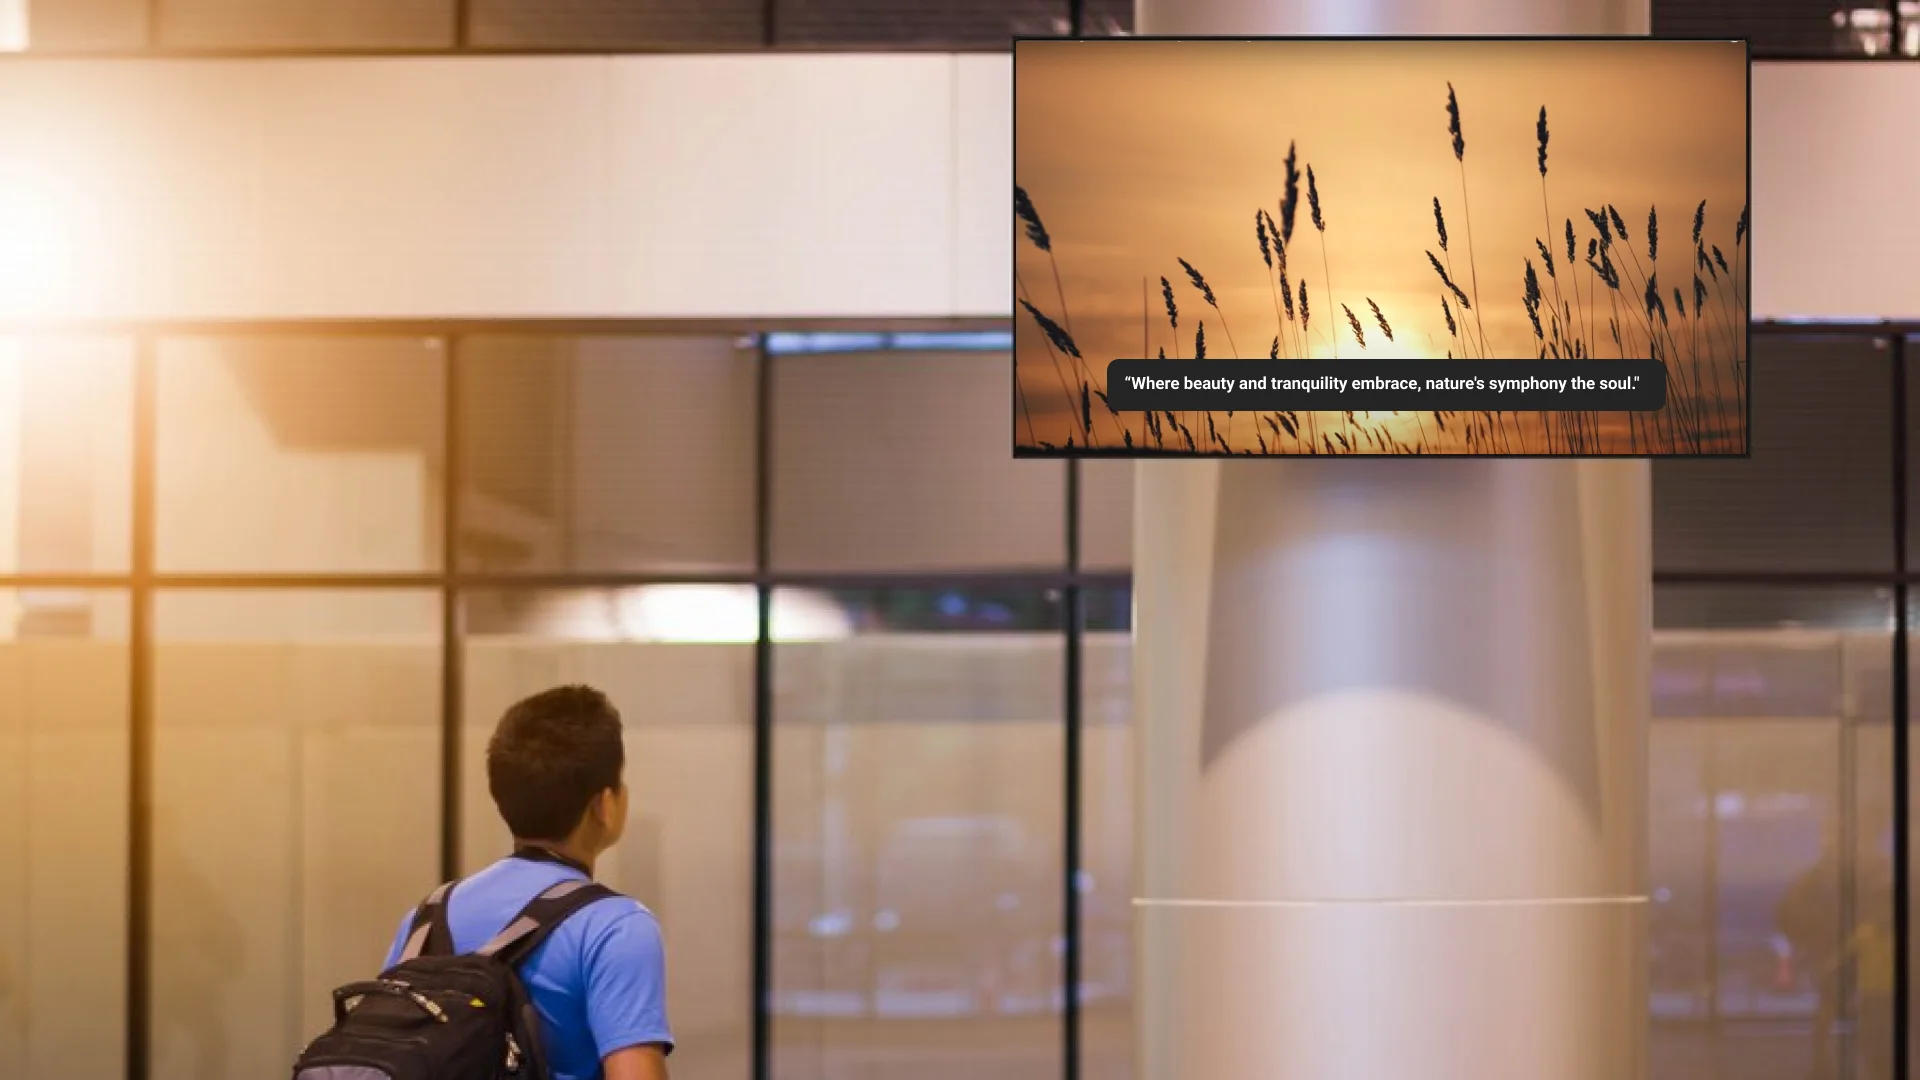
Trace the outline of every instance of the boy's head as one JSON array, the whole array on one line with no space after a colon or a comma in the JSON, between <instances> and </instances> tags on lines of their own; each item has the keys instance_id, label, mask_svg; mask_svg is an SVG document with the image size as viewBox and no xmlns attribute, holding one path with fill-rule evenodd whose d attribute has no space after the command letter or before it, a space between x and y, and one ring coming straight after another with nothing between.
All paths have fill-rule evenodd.
<instances>
[{"instance_id":1,"label":"boy's head","mask_svg":"<svg viewBox=\"0 0 1920 1080\"><path fill-rule=\"evenodd\" d=\"M602 691L571 684L534 694L509 708L502 717L486 750L489 792L516 841L568 843L595 855L619 840L627 816L627 793L623 780L624 757L621 716Z\"/></svg>"}]
</instances>

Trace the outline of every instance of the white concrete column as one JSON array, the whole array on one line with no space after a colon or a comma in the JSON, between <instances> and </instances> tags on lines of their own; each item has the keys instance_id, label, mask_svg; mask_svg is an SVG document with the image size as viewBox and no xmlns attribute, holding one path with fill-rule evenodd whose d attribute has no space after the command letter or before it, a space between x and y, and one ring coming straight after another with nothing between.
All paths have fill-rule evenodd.
<instances>
[{"instance_id":1,"label":"white concrete column","mask_svg":"<svg viewBox=\"0 0 1920 1080\"><path fill-rule=\"evenodd\" d=\"M1645 1075L1644 756L1651 620L1649 472L1644 461L1321 459L1217 462L1142 461L1137 465L1134 664L1138 734L1137 1039L1142 1080L1408 1080L1635 1080ZM1635 32L1647 28L1644 2L1630 14L1617 0L1139 0L1140 34Z\"/></svg>"}]
</instances>

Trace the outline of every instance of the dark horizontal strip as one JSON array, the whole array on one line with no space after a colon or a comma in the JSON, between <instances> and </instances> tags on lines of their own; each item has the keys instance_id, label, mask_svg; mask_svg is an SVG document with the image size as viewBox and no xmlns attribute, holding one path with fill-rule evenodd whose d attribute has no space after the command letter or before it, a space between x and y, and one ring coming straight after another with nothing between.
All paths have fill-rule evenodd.
<instances>
[{"instance_id":1,"label":"dark horizontal strip","mask_svg":"<svg viewBox=\"0 0 1920 1080\"><path fill-rule=\"evenodd\" d=\"M1920 334L1920 321L1904 320L1772 320L1754 321L1749 327L1753 335L1802 336L1899 336Z\"/></svg>"},{"instance_id":2,"label":"dark horizontal strip","mask_svg":"<svg viewBox=\"0 0 1920 1080\"><path fill-rule=\"evenodd\" d=\"M248 319L154 320L122 319L0 320L0 334L149 335L182 337L271 335L284 336L362 335L375 336L448 336L520 334L631 335L716 335L787 332L804 333L850 333L1005 332L1012 329L1011 317L830 318L733 319L527 318L455 318Z\"/></svg>"},{"instance_id":3,"label":"dark horizontal strip","mask_svg":"<svg viewBox=\"0 0 1920 1080\"><path fill-rule=\"evenodd\" d=\"M1148 35L1136 34L1117 39L1098 38L1077 40L1116 40L1170 42L1191 42L1268 40L1294 42L1351 43L1357 40L1369 43L1497 42L1502 43L1563 43L1569 39L1565 35L1532 34L1509 35L1493 34L1401 34L1369 35L1359 38L1349 34L1249 35L1218 34L1196 35ZM1727 42L1746 40L1734 34L1704 35L1700 34L1663 35L1658 38L1631 34L1596 34L1592 35L1575 35L1580 41L1648 43L1652 41L1704 41ZM1015 45L1027 41L1058 41L1075 39L1036 35L1015 35L1011 39Z\"/></svg>"},{"instance_id":4,"label":"dark horizontal strip","mask_svg":"<svg viewBox=\"0 0 1920 1080\"><path fill-rule=\"evenodd\" d=\"M1780 587L1811 586L1892 586L1904 580L1910 582L1920 581L1920 575L1890 571L1710 571L1656 570L1653 575L1654 585L1742 585Z\"/></svg>"},{"instance_id":5,"label":"dark horizontal strip","mask_svg":"<svg viewBox=\"0 0 1920 1080\"><path fill-rule=\"evenodd\" d=\"M1148 448L1100 448L1044 449L1016 445L1012 455L1017 459L1166 459L1189 460L1239 460L1249 458L1272 460L1368 460L1418 456L1426 459L1579 460L1699 460L1725 461L1750 458L1752 454L1651 454L1581 455L1532 453L1489 453L1473 452L1412 455L1379 453L1327 454L1281 453L1260 454L1252 451L1236 454L1217 452L1193 452ZM1500 414L1520 414L1526 411L1509 409Z\"/></svg>"},{"instance_id":6,"label":"dark horizontal strip","mask_svg":"<svg viewBox=\"0 0 1920 1080\"><path fill-rule=\"evenodd\" d=\"M285 335L448 336L490 334L669 335L712 335L785 332L835 333L1005 332L1014 328L1011 317L678 319L662 318L318 318L152 319L88 318L50 320L0 320L0 334L149 334L163 336ZM1767 319L1749 324L1755 335L1920 335L1920 320L1829 321Z\"/></svg>"},{"instance_id":7,"label":"dark horizontal strip","mask_svg":"<svg viewBox=\"0 0 1920 1080\"><path fill-rule=\"evenodd\" d=\"M438 589L449 585L463 591L634 587L652 585L729 585L858 590L983 588L1046 589L1076 585L1093 588L1127 588L1133 575L1123 572L1086 572L1076 575L1060 570L1009 570L999 571L871 573L779 573L757 576L751 573L668 574L637 572L492 572L357 574L335 573L156 573L140 581L130 574L0 574L0 589L127 589L144 586L164 590L373 589Z\"/></svg>"},{"instance_id":8,"label":"dark horizontal strip","mask_svg":"<svg viewBox=\"0 0 1920 1080\"><path fill-rule=\"evenodd\" d=\"M1277 412L1404 411L1423 412L1660 411L1667 403L1667 369L1655 360L1555 360L1550 367L1530 358L1451 360L1440 366L1429 360L1191 360L1117 359L1107 365L1106 401L1115 412Z\"/></svg>"},{"instance_id":9,"label":"dark horizontal strip","mask_svg":"<svg viewBox=\"0 0 1920 1080\"><path fill-rule=\"evenodd\" d=\"M0 53L0 64L78 61L424 59L525 57L604 58L704 55L937 54L989 55L1006 54L1020 41L1064 41L1064 37L1009 38L1007 43L917 41L913 40L830 43L791 42L761 43L667 43L621 47L448 45L436 47L314 46L193 47L159 45L126 49L61 49ZM1751 50L1751 61L1773 63L1867 63L1914 62L1920 58L1897 53L1873 55L1824 51L1777 51L1765 47ZM1161 38L1126 35L1082 40L1247 40L1243 37L1203 38ZM1662 37L1657 40L1740 41L1725 35ZM1479 41L1495 39L1472 37L1414 39L1432 41ZM1645 37L1607 37L1594 40L1647 41ZM1352 40L1338 37L1289 40Z\"/></svg>"},{"instance_id":10,"label":"dark horizontal strip","mask_svg":"<svg viewBox=\"0 0 1920 1080\"><path fill-rule=\"evenodd\" d=\"M426 59L523 57L610 58L653 56L809 55L832 54L1006 54L1010 47L998 44L899 41L895 42L852 42L841 44L781 43L771 47L758 43L670 44L609 48L468 45L436 47L192 47L158 46L129 49L24 51L0 53L0 64L74 61L259 60Z\"/></svg>"}]
</instances>

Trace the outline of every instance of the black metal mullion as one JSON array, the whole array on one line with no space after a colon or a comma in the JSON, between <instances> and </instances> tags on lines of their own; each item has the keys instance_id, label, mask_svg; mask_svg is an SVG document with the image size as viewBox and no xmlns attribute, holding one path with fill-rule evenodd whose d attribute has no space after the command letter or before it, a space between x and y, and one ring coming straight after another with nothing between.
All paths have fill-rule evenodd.
<instances>
[{"instance_id":1,"label":"black metal mullion","mask_svg":"<svg viewBox=\"0 0 1920 1080\"><path fill-rule=\"evenodd\" d=\"M1079 1080L1081 1069L1081 1005L1083 941L1079 885L1082 863L1083 708L1082 695L1084 593L1077 579L1080 561L1080 462L1071 459L1065 463L1065 548L1069 582L1063 590L1064 651L1063 839L1062 977L1063 981L1062 1070L1063 1080Z\"/></svg>"},{"instance_id":2,"label":"black metal mullion","mask_svg":"<svg viewBox=\"0 0 1920 1080\"><path fill-rule=\"evenodd\" d=\"M754 511L758 625L755 642L752 780L752 934L750 1059L752 1080L768 1080L771 1075L772 994L773 826L774 649L771 635L773 587L767 578L770 569L772 480L770 467L773 399L772 357L760 337L756 370Z\"/></svg>"},{"instance_id":3,"label":"black metal mullion","mask_svg":"<svg viewBox=\"0 0 1920 1080\"><path fill-rule=\"evenodd\" d=\"M1908 392L1904 335L1895 335L1889 345L1892 363L1894 559L1900 578L1894 587L1895 617L1892 660L1893 692L1892 862L1895 952L1897 957L1894 1000L1893 1055L1896 1075L1906 1076L1911 1043L1910 1008L1912 990L1911 955L1910 751L1909 604L1910 587L1904 576L1908 568Z\"/></svg>"},{"instance_id":4,"label":"black metal mullion","mask_svg":"<svg viewBox=\"0 0 1920 1080\"><path fill-rule=\"evenodd\" d=\"M439 876L443 882L460 876L462 832L463 786L464 644L458 569L460 533L459 520L463 444L462 389L459 337L447 337L443 354L443 416L440 595L441 599L440 833Z\"/></svg>"},{"instance_id":5,"label":"black metal mullion","mask_svg":"<svg viewBox=\"0 0 1920 1080\"><path fill-rule=\"evenodd\" d=\"M156 485L156 364L152 339L144 335L137 340L133 375L131 550L128 698L128 844L125 1067L128 1080L148 1080L151 1052L153 783L153 567Z\"/></svg>"}]
</instances>

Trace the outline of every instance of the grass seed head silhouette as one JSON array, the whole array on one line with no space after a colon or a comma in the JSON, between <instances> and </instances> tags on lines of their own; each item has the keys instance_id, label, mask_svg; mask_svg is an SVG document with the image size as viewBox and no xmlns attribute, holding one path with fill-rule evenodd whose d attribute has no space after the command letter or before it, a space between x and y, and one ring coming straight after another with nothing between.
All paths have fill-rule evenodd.
<instances>
[{"instance_id":1,"label":"grass seed head silhouette","mask_svg":"<svg viewBox=\"0 0 1920 1080\"><path fill-rule=\"evenodd\" d=\"M1443 295L1440 299L1441 306L1445 320L1449 335L1453 335L1457 334L1457 325L1451 309L1447 302L1447 298Z\"/></svg>"},{"instance_id":2,"label":"grass seed head silhouette","mask_svg":"<svg viewBox=\"0 0 1920 1080\"><path fill-rule=\"evenodd\" d=\"M1700 244L1703 231L1707 201L1703 199L1698 205L1694 217L1692 237L1694 246L1698 248Z\"/></svg>"},{"instance_id":3,"label":"grass seed head silhouette","mask_svg":"<svg viewBox=\"0 0 1920 1080\"><path fill-rule=\"evenodd\" d=\"M1553 254L1544 242L1536 238L1536 246L1541 257L1549 278L1556 278Z\"/></svg>"},{"instance_id":4,"label":"grass seed head silhouette","mask_svg":"<svg viewBox=\"0 0 1920 1080\"><path fill-rule=\"evenodd\" d=\"M1649 260L1657 262L1658 236L1657 206L1650 208L1648 217L1647 232L1647 237Z\"/></svg>"},{"instance_id":5,"label":"grass seed head silhouette","mask_svg":"<svg viewBox=\"0 0 1920 1080\"><path fill-rule=\"evenodd\" d=\"M1202 295L1203 299L1208 305L1217 309L1218 307L1215 297L1210 287L1200 272L1183 258L1177 258L1189 277L1193 285Z\"/></svg>"},{"instance_id":6,"label":"grass seed head silhouette","mask_svg":"<svg viewBox=\"0 0 1920 1080\"><path fill-rule=\"evenodd\" d=\"M1166 311L1171 327L1177 329L1178 325L1178 310L1170 281L1163 275L1160 279L1162 286Z\"/></svg>"},{"instance_id":7,"label":"grass seed head silhouette","mask_svg":"<svg viewBox=\"0 0 1920 1080\"><path fill-rule=\"evenodd\" d=\"M1605 209L1615 234L1623 241L1631 239L1625 227L1623 219L1617 210L1612 204L1608 204Z\"/></svg>"},{"instance_id":8,"label":"grass seed head silhouette","mask_svg":"<svg viewBox=\"0 0 1920 1080\"><path fill-rule=\"evenodd\" d=\"M1739 215L1736 226L1735 239L1736 245L1742 243L1748 230L1748 208L1743 206Z\"/></svg>"},{"instance_id":9,"label":"grass seed head silhouette","mask_svg":"<svg viewBox=\"0 0 1920 1080\"><path fill-rule=\"evenodd\" d=\"M1441 202L1436 195L1433 200L1433 208L1440 251L1446 252L1448 245L1448 236Z\"/></svg>"},{"instance_id":10,"label":"grass seed head silhouette","mask_svg":"<svg viewBox=\"0 0 1920 1080\"><path fill-rule=\"evenodd\" d=\"M1317 189L1317 184L1313 168L1310 164L1306 171L1311 218L1316 229L1324 234L1326 227L1326 222L1322 215L1321 204Z\"/></svg>"},{"instance_id":11,"label":"grass seed head silhouette","mask_svg":"<svg viewBox=\"0 0 1920 1080\"><path fill-rule=\"evenodd\" d=\"M1289 279L1284 265L1280 271L1279 290L1284 305L1285 316L1290 322L1295 318L1295 307Z\"/></svg>"},{"instance_id":12,"label":"grass seed head silhouette","mask_svg":"<svg viewBox=\"0 0 1920 1080\"><path fill-rule=\"evenodd\" d=\"M1576 239L1575 230L1572 222L1569 217L1565 223L1565 237L1567 256L1567 263L1571 268L1576 261Z\"/></svg>"},{"instance_id":13,"label":"grass seed head silhouette","mask_svg":"<svg viewBox=\"0 0 1920 1080\"><path fill-rule=\"evenodd\" d=\"M1340 306L1346 315L1357 342L1364 348L1365 344L1364 331L1362 325L1351 309L1344 302Z\"/></svg>"},{"instance_id":14,"label":"grass seed head silhouette","mask_svg":"<svg viewBox=\"0 0 1920 1080\"><path fill-rule=\"evenodd\" d=\"M1075 342L1065 329L1060 326L1026 300L1021 298L1020 303L1028 312L1057 349L1077 359L1081 359L1082 355Z\"/></svg>"},{"instance_id":15,"label":"grass seed head silhouette","mask_svg":"<svg viewBox=\"0 0 1920 1080\"><path fill-rule=\"evenodd\" d=\"M1258 242L1263 260L1270 271L1274 268L1273 258L1268 236L1264 211L1256 210L1255 214Z\"/></svg>"},{"instance_id":16,"label":"grass seed head silhouette","mask_svg":"<svg viewBox=\"0 0 1920 1080\"><path fill-rule=\"evenodd\" d=\"M1206 359L1206 342L1204 328L1204 320L1196 323L1195 360L1202 360Z\"/></svg>"},{"instance_id":17,"label":"grass seed head silhouette","mask_svg":"<svg viewBox=\"0 0 1920 1080\"><path fill-rule=\"evenodd\" d=\"M1016 186L1014 206L1017 217L1024 223L1026 232L1031 242L1041 251L1051 253L1050 236L1044 227L1028 194L1023 187Z\"/></svg>"},{"instance_id":18,"label":"grass seed head silhouette","mask_svg":"<svg viewBox=\"0 0 1920 1080\"><path fill-rule=\"evenodd\" d=\"M1371 309L1378 324L1389 342L1393 341L1393 332L1391 327L1377 303L1371 298L1366 298L1367 303Z\"/></svg>"},{"instance_id":19,"label":"grass seed head silhouette","mask_svg":"<svg viewBox=\"0 0 1920 1080\"><path fill-rule=\"evenodd\" d=\"M1447 111L1449 118L1449 133L1452 138L1452 145L1457 161L1463 161L1465 144L1463 136L1460 112L1453 84L1448 81Z\"/></svg>"},{"instance_id":20,"label":"grass seed head silhouette","mask_svg":"<svg viewBox=\"0 0 1920 1080\"><path fill-rule=\"evenodd\" d=\"M1302 279L1299 285L1299 297L1298 295L1300 318L1303 327L1308 326L1310 321L1310 311L1308 299L1308 289L1306 280Z\"/></svg>"},{"instance_id":21,"label":"grass seed head silhouette","mask_svg":"<svg viewBox=\"0 0 1920 1080\"><path fill-rule=\"evenodd\" d=\"M1281 207L1281 236L1284 243L1290 244L1294 230L1299 200L1299 186L1300 174L1297 168L1297 156L1295 143L1290 142L1285 164L1285 187Z\"/></svg>"},{"instance_id":22,"label":"grass seed head silhouette","mask_svg":"<svg viewBox=\"0 0 1920 1080\"><path fill-rule=\"evenodd\" d=\"M1287 266L1287 251L1279 229L1271 215L1261 210L1270 242L1273 248L1274 261L1281 273L1285 273Z\"/></svg>"},{"instance_id":23,"label":"grass seed head silhouette","mask_svg":"<svg viewBox=\"0 0 1920 1080\"><path fill-rule=\"evenodd\" d=\"M1549 133L1547 111L1544 105L1540 109L1536 130L1538 145L1538 167L1540 174L1543 178L1547 175L1547 168Z\"/></svg>"}]
</instances>

